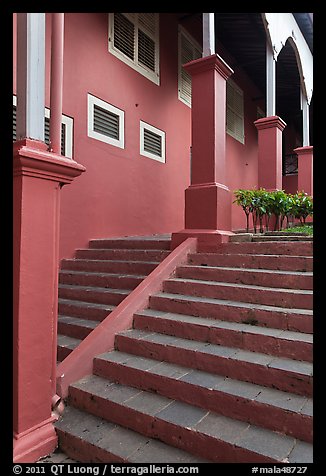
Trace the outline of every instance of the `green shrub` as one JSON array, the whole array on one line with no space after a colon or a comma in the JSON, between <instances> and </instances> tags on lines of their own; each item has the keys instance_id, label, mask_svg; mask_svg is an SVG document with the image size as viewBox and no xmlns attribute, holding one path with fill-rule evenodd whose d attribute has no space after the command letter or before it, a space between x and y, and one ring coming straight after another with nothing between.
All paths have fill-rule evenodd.
<instances>
[{"instance_id":1,"label":"green shrub","mask_svg":"<svg viewBox=\"0 0 326 476\"><path fill-rule=\"evenodd\" d=\"M257 189L239 189L234 191L235 199L233 203L235 203L242 207L246 216L246 231L249 231L250 214L252 216L253 228L255 234L259 223L259 230L260 234L264 231L263 220L265 217L265 226L268 230L271 216L275 215L275 223L274 230L283 230L284 221L286 218L286 227L288 227L291 219L295 218L300 220L300 223L305 224L307 217L313 214L313 198L304 192L298 192L293 195L282 190L268 191L263 188Z\"/></svg>"}]
</instances>

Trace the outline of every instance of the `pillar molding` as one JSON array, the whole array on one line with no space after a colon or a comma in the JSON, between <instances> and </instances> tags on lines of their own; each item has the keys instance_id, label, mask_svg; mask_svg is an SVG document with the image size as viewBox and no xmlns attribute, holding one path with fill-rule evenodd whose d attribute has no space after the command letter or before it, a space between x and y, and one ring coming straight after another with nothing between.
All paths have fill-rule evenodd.
<instances>
[{"instance_id":1,"label":"pillar molding","mask_svg":"<svg viewBox=\"0 0 326 476\"><path fill-rule=\"evenodd\" d=\"M214 17L214 13L203 13L203 57L208 56L209 56L215 53L215 30Z\"/></svg>"},{"instance_id":2,"label":"pillar molding","mask_svg":"<svg viewBox=\"0 0 326 476\"><path fill-rule=\"evenodd\" d=\"M61 154L61 131L62 109L63 85L63 66L64 44L64 13L52 13L51 52L51 76L50 99L50 150L57 154Z\"/></svg>"},{"instance_id":3,"label":"pillar molding","mask_svg":"<svg viewBox=\"0 0 326 476\"><path fill-rule=\"evenodd\" d=\"M14 174L13 195L13 304L13 433L13 462L34 462L41 457L51 453L57 445L57 437L53 426L52 403L55 375L57 311L58 277L58 247L60 200L60 190L63 185L70 183L86 169L74 161L49 152L44 142L30 139L24 139L14 143L13 170Z\"/></svg>"},{"instance_id":4,"label":"pillar molding","mask_svg":"<svg viewBox=\"0 0 326 476\"><path fill-rule=\"evenodd\" d=\"M282 190L282 133L287 124L278 116L272 116L259 119L254 123L258 131L258 186L270 190Z\"/></svg>"},{"instance_id":5,"label":"pillar molding","mask_svg":"<svg viewBox=\"0 0 326 476\"><path fill-rule=\"evenodd\" d=\"M313 196L313 146L305 146L294 149L294 151L298 156L298 191L304 191L309 195Z\"/></svg>"},{"instance_id":6,"label":"pillar molding","mask_svg":"<svg viewBox=\"0 0 326 476\"><path fill-rule=\"evenodd\" d=\"M189 237L198 237L198 245L201 250L214 250L219 243L227 241L232 234L231 229L231 194L226 182L226 159L225 155L226 135L226 80L234 72L219 55L215 54L186 63L184 67L192 77L192 150L191 173L191 184L185 191L185 229L172 234L172 249Z\"/></svg>"},{"instance_id":7,"label":"pillar molding","mask_svg":"<svg viewBox=\"0 0 326 476\"><path fill-rule=\"evenodd\" d=\"M274 54L272 45L266 40L266 117L275 116L276 104L276 59L274 58Z\"/></svg>"},{"instance_id":8,"label":"pillar molding","mask_svg":"<svg viewBox=\"0 0 326 476\"><path fill-rule=\"evenodd\" d=\"M42 141L44 141L44 112L45 90L45 13L18 13L17 16L17 138L18 140L26 137Z\"/></svg>"}]
</instances>

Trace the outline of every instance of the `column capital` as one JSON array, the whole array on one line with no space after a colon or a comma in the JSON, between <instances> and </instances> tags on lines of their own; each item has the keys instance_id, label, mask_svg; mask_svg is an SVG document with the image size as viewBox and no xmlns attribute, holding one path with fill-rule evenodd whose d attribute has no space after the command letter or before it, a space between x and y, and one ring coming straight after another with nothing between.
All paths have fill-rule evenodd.
<instances>
[{"instance_id":1,"label":"column capital","mask_svg":"<svg viewBox=\"0 0 326 476\"><path fill-rule=\"evenodd\" d=\"M22 175L31 176L48 180L56 181L63 185L72 182L74 178L78 176L86 170L84 166L72 160L51 152L47 151L47 146L44 142L30 139L23 139L14 143L14 153L13 170L14 176Z\"/></svg>"},{"instance_id":2,"label":"column capital","mask_svg":"<svg viewBox=\"0 0 326 476\"><path fill-rule=\"evenodd\" d=\"M189 62L183 65L183 66L192 76L205 71L214 70L216 71L226 80L232 75L234 71L230 68L226 62L217 54L214 54L209 56L203 57Z\"/></svg>"},{"instance_id":3,"label":"column capital","mask_svg":"<svg viewBox=\"0 0 326 476\"><path fill-rule=\"evenodd\" d=\"M254 122L255 125L258 130L267 129L276 127L281 131L283 131L287 124L278 116L270 116L268 117L260 118Z\"/></svg>"},{"instance_id":4,"label":"column capital","mask_svg":"<svg viewBox=\"0 0 326 476\"><path fill-rule=\"evenodd\" d=\"M299 155L305 155L312 154L313 152L313 146L302 146L304 147L299 147L295 149L294 148L294 152L298 154Z\"/></svg>"}]
</instances>

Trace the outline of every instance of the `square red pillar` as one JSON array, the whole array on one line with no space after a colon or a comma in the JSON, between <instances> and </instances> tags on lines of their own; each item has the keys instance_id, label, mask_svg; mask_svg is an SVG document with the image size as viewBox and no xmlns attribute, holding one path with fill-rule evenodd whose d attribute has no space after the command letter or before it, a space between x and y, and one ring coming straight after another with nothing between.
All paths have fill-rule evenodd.
<instances>
[{"instance_id":1,"label":"square red pillar","mask_svg":"<svg viewBox=\"0 0 326 476\"><path fill-rule=\"evenodd\" d=\"M192 146L191 185L185 190L185 229L172 235L172 249L189 236L197 237L199 248L203 250L213 250L219 243L227 241L231 234L231 193L226 184L226 159L225 155L226 141L226 81L233 71L218 54L214 54L187 63L184 67L191 75L192 79Z\"/></svg>"},{"instance_id":2,"label":"square red pillar","mask_svg":"<svg viewBox=\"0 0 326 476\"><path fill-rule=\"evenodd\" d=\"M258 186L270 190L282 190L282 133L287 124L278 116L271 116L269 117L261 118L254 122L255 125L258 131Z\"/></svg>"},{"instance_id":3,"label":"square red pillar","mask_svg":"<svg viewBox=\"0 0 326 476\"><path fill-rule=\"evenodd\" d=\"M57 439L53 424L52 407L55 385L56 346L58 275L58 250L60 191L62 185L69 183L86 169L74 161L47 151L47 145L39 141L24 139L14 144L13 170L14 174L13 197L13 222L14 232L13 255L13 296L14 300L13 315L13 424L14 437L13 444L13 462L33 462L51 452L56 447Z\"/></svg>"},{"instance_id":4,"label":"square red pillar","mask_svg":"<svg viewBox=\"0 0 326 476\"><path fill-rule=\"evenodd\" d=\"M298 156L298 191L304 191L309 195L313 196L313 146L306 146L300 147L295 149L294 151Z\"/></svg>"}]
</instances>

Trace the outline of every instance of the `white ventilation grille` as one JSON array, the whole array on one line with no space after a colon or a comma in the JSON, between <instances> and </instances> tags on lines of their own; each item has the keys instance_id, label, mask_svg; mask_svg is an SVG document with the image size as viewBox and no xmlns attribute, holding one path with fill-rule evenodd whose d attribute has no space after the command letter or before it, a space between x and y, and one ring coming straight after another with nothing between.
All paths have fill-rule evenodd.
<instances>
[{"instance_id":1,"label":"white ventilation grille","mask_svg":"<svg viewBox=\"0 0 326 476\"><path fill-rule=\"evenodd\" d=\"M189 62L202 56L202 52L200 47L192 37L179 25L179 48L178 46L179 54L178 77L178 98L191 107L191 77L187 71L183 67L183 65Z\"/></svg>"},{"instance_id":2,"label":"white ventilation grille","mask_svg":"<svg viewBox=\"0 0 326 476\"><path fill-rule=\"evenodd\" d=\"M88 136L98 140L120 148L124 148L124 111L88 93Z\"/></svg>"},{"instance_id":3,"label":"white ventilation grille","mask_svg":"<svg viewBox=\"0 0 326 476\"><path fill-rule=\"evenodd\" d=\"M156 160L160 162L165 163L165 132L158 129L153 126L142 121L140 121L140 154L146 157Z\"/></svg>"},{"instance_id":4,"label":"white ventilation grille","mask_svg":"<svg viewBox=\"0 0 326 476\"><path fill-rule=\"evenodd\" d=\"M226 117L226 129L227 133L240 142L244 144L245 139L244 134L244 109L243 92L233 81L229 80L227 82L227 87L226 96L227 100Z\"/></svg>"},{"instance_id":5,"label":"white ventilation grille","mask_svg":"<svg viewBox=\"0 0 326 476\"><path fill-rule=\"evenodd\" d=\"M119 140L119 123L120 119L119 115L115 114L96 105L94 105L94 131L112 138L118 140Z\"/></svg>"},{"instance_id":6,"label":"white ventilation grille","mask_svg":"<svg viewBox=\"0 0 326 476\"><path fill-rule=\"evenodd\" d=\"M159 14L155 13L111 13L109 16L109 51L121 60L157 84L159 83Z\"/></svg>"},{"instance_id":7,"label":"white ventilation grille","mask_svg":"<svg viewBox=\"0 0 326 476\"><path fill-rule=\"evenodd\" d=\"M162 136L155 133L146 129L144 129L144 149L145 151L158 156L159 157L161 157L162 153Z\"/></svg>"}]
</instances>

